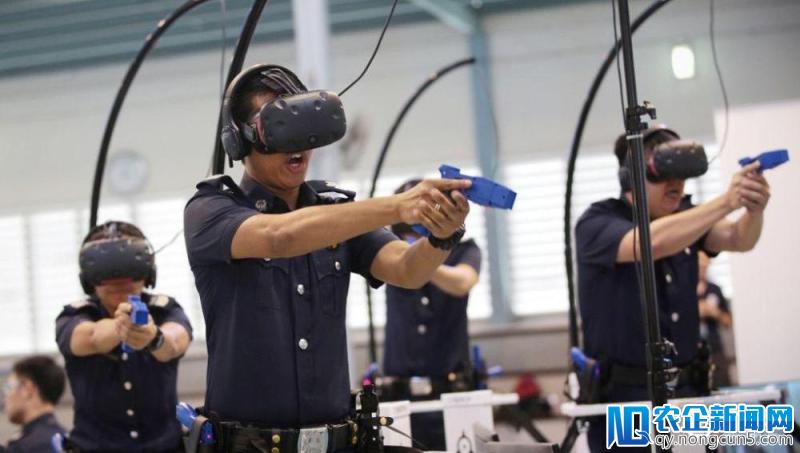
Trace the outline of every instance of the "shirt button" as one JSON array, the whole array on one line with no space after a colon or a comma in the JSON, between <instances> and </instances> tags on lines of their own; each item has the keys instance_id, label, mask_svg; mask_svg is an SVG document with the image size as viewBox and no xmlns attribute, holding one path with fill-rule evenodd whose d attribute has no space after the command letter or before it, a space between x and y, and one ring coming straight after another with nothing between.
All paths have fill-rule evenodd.
<instances>
[{"instance_id":1,"label":"shirt button","mask_svg":"<svg viewBox=\"0 0 800 453\"><path fill-rule=\"evenodd\" d=\"M125 381L123 385L124 389L130 391L132 388L132 383L129 381Z\"/></svg>"},{"instance_id":2,"label":"shirt button","mask_svg":"<svg viewBox=\"0 0 800 453\"><path fill-rule=\"evenodd\" d=\"M271 260L271 258L264 258L262 259L266 262L270 262Z\"/></svg>"},{"instance_id":3,"label":"shirt button","mask_svg":"<svg viewBox=\"0 0 800 453\"><path fill-rule=\"evenodd\" d=\"M134 410L130 409L129 408L126 412L126 413L129 417L133 417L135 413Z\"/></svg>"},{"instance_id":4,"label":"shirt button","mask_svg":"<svg viewBox=\"0 0 800 453\"><path fill-rule=\"evenodd\" d=\"M139 434L138 433L137 431L131 431L130 433L130 437L134 439L137 439Z\"/></svg>"},{"instance_id":5,"label":"shirt button","mask_svg":"<svg viewBox=\"0 0 800 453\"><path fill-rule=\"evenodd\" d=\"M429 305L430 301L428 297L424 296L423 296L420 301L423 306L425 306Z\"/></svg>"},{"instance_id":6,"label":"shirt button","mask_svg":"<svg viewBox=\"0 0 800 453\"><path fill-rule=\"evenodd\" d=\"M304 285L302 284L298 284L296 289L298 294L301 295L303 295L305 291Z\"/></svg>"},{"instance_id":7,"label":"shirt button","mask_svg":"<svg viewBox=\"0 0 800 453\"><path fill-rule=\"evenodd\" d=\"M687 247L684 251L686 255L690 255L691 253L691 249Z\"/></svg>"},{"instance_id":8,"label":"shirt button","mask_svg":"<svg viewBox=\"0 0 800 453\"><path fill-rule=\"evenodd\" d=\"M671 318L673 322L678 322L680 318L679 313L675 312L674 311L671 315Z\"/></svg>"},{"instance_id":9,"label":"shirt button","mask_svg":"<svg viewBox=\"0 0 800 453\"><path fill-rule=\"evenodd\" d=\"M309 345L308 341L304 338L301 338L298 342L298 347L302 350L306 351Z\"/></svg>"},{"instance_id":10,"label":"shirt button","mask_svg":"<svg viewBox=\"0 0 800 453\"><path fill-rule=\"evenodd\" d=\"M341 263L339 261L335 261L334 266L337 271L341 270Z\"/></svg>"},{"instance_id":11,"label":"shirt button","mask_svg":"<svg viewBox=\"0 0 800 453\"><path fill-rule=\"evenodd\" d=\"M420 324L419 326L418 324L417 330L419 335L425 335L427 330L427 328L424 324Z\"/></svg>"},{"instance_id":12,"label":"shirt button","mask_svg":"<svg viewBox=\"0 0 800 453\"><path fill-rule=\"evenodd\" d=\"M127 361L129 357L128 358L128 353L122 353L121 358L123 361Z\"/></svg>"},{"instance_id":13,"label":"shirt button","mask_svg":"<svg viewBox=\"0 0 800 453\"><path fill-rule=\"evenodd\" d=\"M260 199L256 201L255 205L256 209L262 212L266 210L267 206L267 204L266 200L262 199Z\"/></svg>"},{"instance_id":14,"label":"shirt button","mask_svg":"<svg viewBox=\"0 0 800 453\"><path fill-rule=\"evenodd\" d=\"M672 282L672 278L671 274L666 274L665 277L666 282L669 284L673 283Z\"/></svg>"}]
</instances>

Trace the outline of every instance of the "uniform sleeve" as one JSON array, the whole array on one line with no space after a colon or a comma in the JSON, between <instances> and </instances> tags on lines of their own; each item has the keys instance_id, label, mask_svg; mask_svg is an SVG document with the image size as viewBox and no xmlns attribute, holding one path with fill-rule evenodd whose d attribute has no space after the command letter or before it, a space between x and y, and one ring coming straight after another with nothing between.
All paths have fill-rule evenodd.
<instances>
[{"instance_id":1,"label":"uniform sleeve","mask_svg":"<svg viewBox=\"0 0 800 453\"><path fill-rule=\"evenodd\" d=\"M466 264L472 267L479 275L481 267L482 254L480 249L474 241L471 241L464 245L467 246L462 256L458 259L457 264Z\"/></svg>"},{"instance_id":2,"label":"uniform sleeve","mask_svg":"<svg viewBox=\"0 0 800 453\"><path fill-rule=\"evenodd\" d=\"M166 314L160 324L163 324L167 322L173 322L182 325L186 330L191 341L193 338L193 329L189 320L182 307L174 298L170 298L170 302L167 306L166 310Z\"/></svg>"},{"instance_id":3,"label":"uniform sleeve","mask_svg":"<svg viewBox=\"0 0 800 453\"><path fill-rule=\"evenodd\" d=\"M575 231L577 260L582 263L607 267L613 266L617 260L619 245L624 235L634 227L629 220L592 207L580 218Z\"/></svg>"},{"instance_id":4,"label":"uniform sleeve","mask_svg":"<svg viewBox=\"0 0 800 453\"><path fill-rule=\"evenodd\" d=\"M381 228L356 237L348 241L349 252L350 254L351 272L362 275L368 282L371 287L378 288L384 283L376 278L370 273L371 266L375 257L382 248L388 243L399 239L387 229Z\"/></svg>"},{"instance_id":5,"label":"uniform sleeve","mask_svg":"<svg viewBox=\"0 0 800 453\"><path fill-rule=\"evenodd\" d=\"M72 355L70 345L71 337L76 326L85 321L92 322L95 320L89 314L81 310L77 310L70 306L66 306L56 320L56 342L62 355L67 356Z\"/></svg>"},{"instance_id":6,"label":"uniform sleeve","mask_svg":"<svg viewBox=\"0 0 800 453\"><path fill-rule=\"evenodd\" d=\"M194 266L222 263L229 263L231 259L231 246L234 235L241 224L248 218L259 213L248 207L238 205L231 197L221 193L213 192L196 196L187 204L184 213L184 227L186 246L190 264Z\"/></svg>"}]
</instances>

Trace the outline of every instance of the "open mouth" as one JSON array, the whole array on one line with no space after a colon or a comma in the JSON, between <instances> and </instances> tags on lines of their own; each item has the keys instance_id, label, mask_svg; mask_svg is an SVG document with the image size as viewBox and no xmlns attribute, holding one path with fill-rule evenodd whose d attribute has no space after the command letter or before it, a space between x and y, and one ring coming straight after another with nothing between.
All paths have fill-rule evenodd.
<instances>
[{"instance_id":1,"label":"open mouth","mask_svg":"<svg viewBox=\"0 0 800 453\"><path fill-rule=\"evenodd\" d=\"M301 172L304 170L306 161L306 153L302 152L299 152L290 154L287 161L287 165L290 171L295 172Z\"/></svg>"}]
</instances>

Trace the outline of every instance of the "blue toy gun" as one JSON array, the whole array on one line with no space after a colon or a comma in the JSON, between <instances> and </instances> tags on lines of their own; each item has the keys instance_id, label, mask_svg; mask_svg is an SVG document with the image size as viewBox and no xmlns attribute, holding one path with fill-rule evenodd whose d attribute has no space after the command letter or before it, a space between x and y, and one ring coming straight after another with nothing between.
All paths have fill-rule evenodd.
<instances>
[{"instance_id":1,"label":"blue toy gun","mask_svg":"<svg viewBox=\"0 0 800 453\"><path fill-rule=\"evenodd\" d=\"M584 372L588 365L592 367L591 373L593 378L598 378L600 373L600 369L599 365L596 361L592 361L593 363L589 363L590 361L581 349L577 347L571 347L570 351L570 355L573 363L577 368L579 372Z\"/></svg>"},{"instance_id":2,"label":"blue toy gun","mask_svg":"<svg viewBox=\"0 0 800 453\"><path fill-rule=\"evenodd\" d=\"M181 425L182 425L190 434L194 425L198 415L194 408L187 403L181 402L176 405L176 417ZM199 444L204 445L214 444L213 428L210 422L204 421L201 426L198 440Z\"/></svg>"},{"instance_id":3,"label":"blue toy gun","mask_svg":"<svg viewBox=\"0 0 800 453\"><path fill-rule=\"evenodd\" d=\"M128 300L132 307L130 315L130 319L133 324L141 326L143 325L147 325L149 312L146 304L142 302L140 296L136 295L129 295ZM123 342L122 347L122 352L129 353L135 352L135 350Z\"/></svg>"},{"instance_id":4,"label":"blue toy gun","mask_svg":"<svg viewBox=\"0 0 800 453\"><path fill-rule=\"evenodd\" d=\"M472 185L464 191L464 196L469 200L482 206L510 210L512 209L516 198L516 192L488 178L477 176L471 176L462 174L459 168L450 165L442 164L439 169L442 178L447 179L467 179L472 181ZM427 237L431 234L426 228L421 225L413 225L412 228L415 232Z\"/></svg>"},{"instance_id":5,"label":"blue toy gun","mask_svg":"<svg viewBox=\"0 0 800 453\"><path fill-rule=\"evenodd\" d=\"M774 168L789 161L788 150L784 149L767 151L760 154L753 158L747 157L742 158L738 162L742 167L746 166L756 161L760 162L759 171L762 171Z\"/></svg>"}]
</instances>

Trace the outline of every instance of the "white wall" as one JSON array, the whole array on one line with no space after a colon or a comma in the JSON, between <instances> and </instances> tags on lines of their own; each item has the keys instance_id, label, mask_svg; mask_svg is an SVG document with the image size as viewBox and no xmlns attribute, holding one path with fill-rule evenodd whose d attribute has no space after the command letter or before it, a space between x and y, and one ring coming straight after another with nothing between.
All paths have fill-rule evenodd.
<instances>
[{"instance_id":1,"label":"white wall","mask_svg":"<svg viewBox=\"0 0 800 453\"><path fill-rule=\"evenodd\" d=\"M791 162L764 173L771 187L771 198L766 210L761 238L755 249L745 254L732 254L731 261L734 287L736 295L732 303L739 381L746 384L800 379L800 362L795 360L800 339L797 321L800 314L800 283L796 261L800 253L800 219L798 200L800 196L800 167L798 161L800 142L797 125L800 120L800 99L788 102L744 106L731 111L729 142L721 157L723 174L726 180L740 168L736 160L744 156L753 156L763 151L788 148ZM719 134L723 129L723 115L719 113L716 121Z\"/></svg>"}]
</instances>

